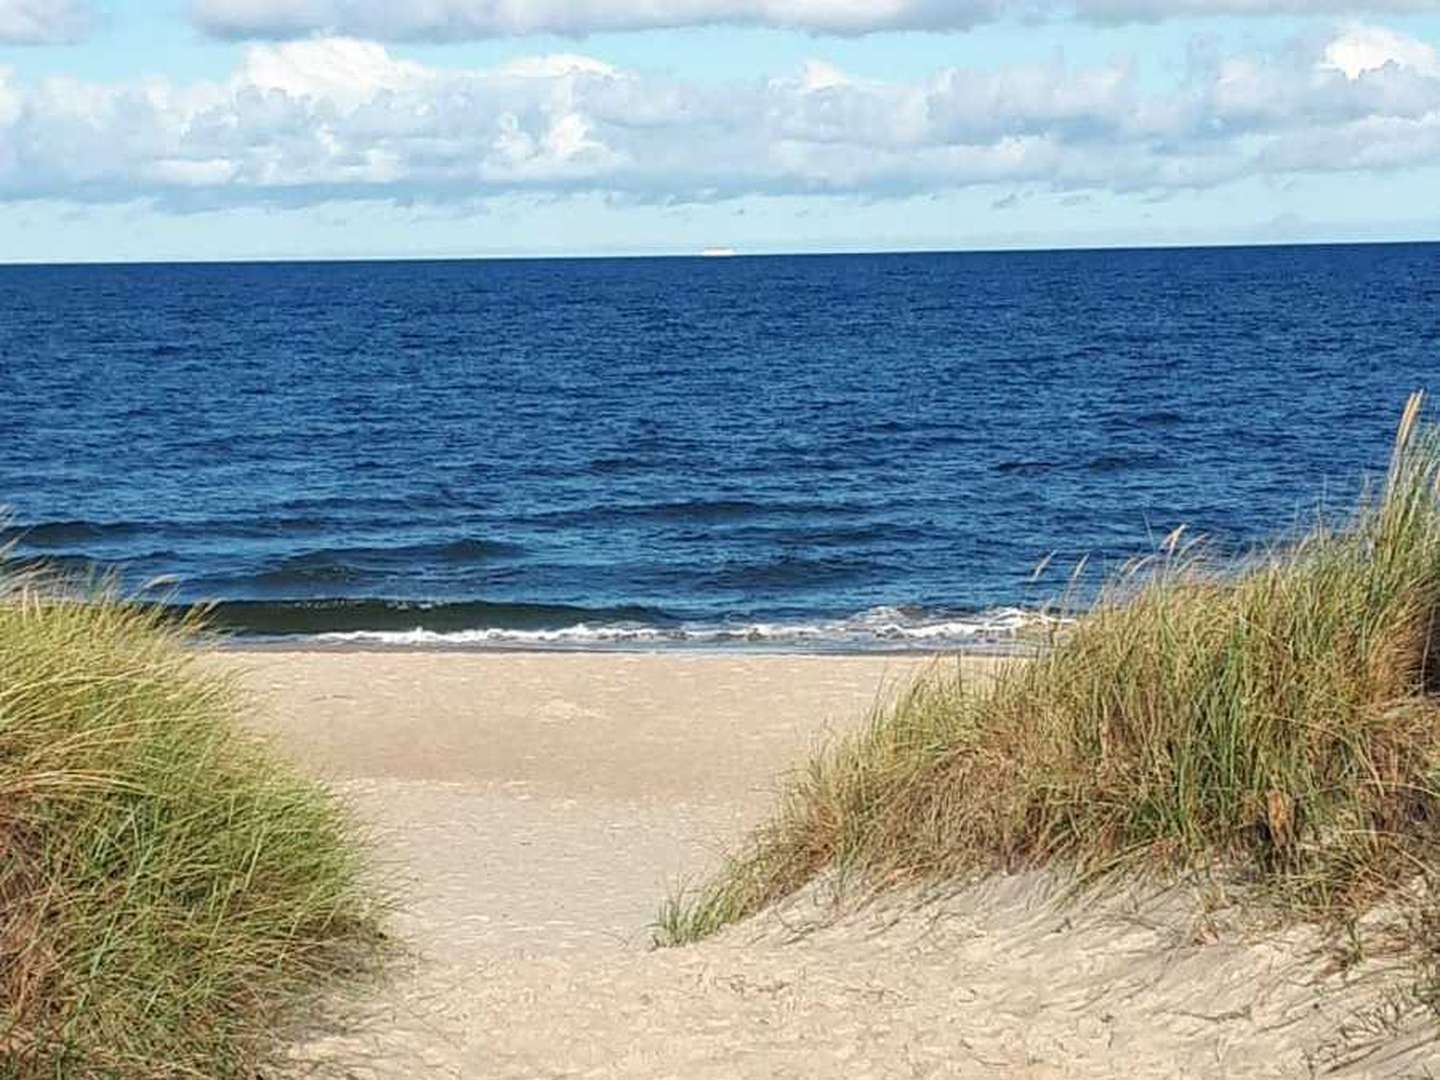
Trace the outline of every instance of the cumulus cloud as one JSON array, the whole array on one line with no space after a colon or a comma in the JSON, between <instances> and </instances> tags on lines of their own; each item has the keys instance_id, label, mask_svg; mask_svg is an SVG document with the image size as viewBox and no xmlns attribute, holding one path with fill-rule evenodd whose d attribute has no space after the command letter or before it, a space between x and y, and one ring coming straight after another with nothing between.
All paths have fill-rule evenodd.
<instances>
[{"instance_id":1,"label":"cumulus cloud","mask_svg":"<svg viewBox=\"0 0 1440 1080\"><path fill-rule=\"evenodd\" d=\"M55 77L24 85L0 68L0 199L153 200L176 207L378 199L448 203L517 192L592 193L633 200L704 201L756 194L836 193L874 198L997 183L1065 191L1159 192L1211 187L1247 177L1440 165L1440 67L1432 46L1383 28L1356 24L1313 46L1298 45L1278 57L1218 56L1193 64L1168 88L1156 88L1127 63L1072 67L1060 62L987 70L948 68L898 83L859 79L821 58L772 79L714 84L624 70L579 53L536 56L486 70L442 70L399 59L377 43L339 37L250 46L227 79L186 83L157 78L113 85Z\"/></svg>"},{"instance_id":2,"label":"cumulus cloud","mask_svg":"<svg viewBox=\"0 0 1440 1080\"><path fill-rule=\"evenodd\" d=\"M572 74L589 74L605 76L615 76L619 74L618 69L597 59L577 54L564 53L520 58L508 62L499 69L499 74L525 77L552 78Z\"/></svg>"},{"instance_id":3,"label":"cumulus cloud","mask_svg":"<svg viewBox=\"0 0 1440 1080\"><path fill-rule=\"evenodd\" d=\"M1432 77L1440 76L1440 55L1433 46L1383 27L1355 26L1330 42L1324 51L1323 65L1344 75L1353 81L1368 72L1382 70L1389 64Z\"/></svg>"},{"instance_id":4,"label":"cumulus cloud","mask_svg":"<svg viewBox=\"0 0 1440 1080\"><path fill-rule=\"evenodd\" d=\"M345 39L313 39L250 49L231 85L266 92L273 91L292 99L328 100L343 108L353 108L383 92L420 91L430 80L429 73L419 64L393 59L381 44Z\"/></svg>"},{"instance_id":5,"label":"cumulus cloud","mask_svg":"<svg viewBox=\"0 0 1440 1080\"><path fill-rule=\"evenodd\" d=\"M193 22L208 33L225 38L283 38L316 33L340 33L384 40L458 40L546 33L579 36L592 33L721 24L796 29L818 34L858 34L902 30L955 31L1010 17L1049 19L1077 18L1093 22L1142 21L1211 15L1344 14L1440 12L1440 0L1022 0L1018 3L1001 0L433 0L400 4L389 0L191 0Z\"/></svg>"},{"instance_id":6,"label":"cumulus cloud","mask_svg":"<svg viewBox=\"0 0 1440 1080\"><path fill-rule=\"evenodd\" d=\"M0 0L0 44L36 45L69 43L83 39L90 32L94 17L90 4L84 0Z\"/></svg>"}]
</instances>

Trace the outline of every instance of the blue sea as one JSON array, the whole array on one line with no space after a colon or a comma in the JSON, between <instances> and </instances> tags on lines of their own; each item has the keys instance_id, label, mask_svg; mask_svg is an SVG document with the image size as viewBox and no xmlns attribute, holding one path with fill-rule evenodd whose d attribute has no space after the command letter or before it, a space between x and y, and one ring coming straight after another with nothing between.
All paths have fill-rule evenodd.
<instances>
[{"instance_id":1,"label":"blue sea","mask_svg":"<svg viewBox=\"0 0 1440 1080\"><path fill-rule=\"evenodd\" d=\"M11 558L116 574L128 592L172 603L215 602L214 618L240 634L413 644L582 647L936 648L1002 642L1058 601L1083 556L1081 590L1179 525L1240 550L1354 501L1366 472L1381 469L1405 395L1440 383L1440 245L1379 245L1013 253L655 259L0 267L0 505L9 506Z\"/></svg>"}]
</instances>

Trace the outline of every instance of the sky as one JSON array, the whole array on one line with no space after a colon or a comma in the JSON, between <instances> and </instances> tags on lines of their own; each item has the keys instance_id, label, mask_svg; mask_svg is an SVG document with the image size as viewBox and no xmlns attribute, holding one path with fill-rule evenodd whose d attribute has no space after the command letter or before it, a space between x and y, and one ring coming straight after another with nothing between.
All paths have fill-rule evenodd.
<instances>
[{"instance_id":1,"label":"sky","mask_svg":"<svg viewBox=\"0 0 1440 1080\"><path fill-rule=\"evenodd\" d=\"M0 262L676 254L723 246L743 252L916 250L1440 239L1440 0L1170 0L303 0L0 0Z\"/></svg>"}]
</instances>

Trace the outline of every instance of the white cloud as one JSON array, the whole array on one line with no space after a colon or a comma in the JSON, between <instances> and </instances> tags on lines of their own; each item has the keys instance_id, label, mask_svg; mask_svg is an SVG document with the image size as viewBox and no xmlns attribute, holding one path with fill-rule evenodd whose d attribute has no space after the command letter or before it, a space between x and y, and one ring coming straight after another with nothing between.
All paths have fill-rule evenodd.
<instances>
[{"instance_id":1,"label":"white cloud","mask_svg":"<svg viewBox=\"0 0 1440 1080\"><path fill-rule=\"evenodd\" d=\"M428 78L426 70L419 64L393 59L381 44L342 38L297 41L276 45L254 46L247 50L244 62L232 84L240 88L252 87L264 91L275 91L296 99L328 100L348 109L384 91L419 90Z\"/></svg>"},{"instance_id":2,"label":"white cloud","mask_svg":"<svg viewBox=\"0 0 1440 1080\"><path fill-rule=\"evenodd\" d=\"M833 64L822 60L813 59L806 61L800 82L806 91L818 91L848 86L854 82L843 71Z\"/></svg>"},{"instance_id":3,"label":"white cloud","mask_svg":"<svg viewBox=\"0 0 1440 1080\"><path fill-rule=\"evenodd\" d=\"M517 58L507 63L498 70L500 74L528 78L554 78L571 74L587 74L607 76L615 76L620 73L615 67L593 58L569 53Z\"/></svg>"},{"instance_id":4,"label":"white cloud","mask_svg":"<svg viewBox=\"0 0 1440 1080\"><path fill-rule=\"evenodd\" d=\"M1324 51L1323 66L1341 72L1349 79L1356 79L1368 72L1380 70L1391 64L1432 77L1440 76L1440 57L1433 46L1383 27L1373 26L1354 26L1330 42Z\"/></svg>"},{"instance_id":5,"label":"white cloud","mask_svg":"<svg viewBox=\"0 0 1440 1080\"><path fill-rule=\"evenodd\" d=\"M36 45L69 43L83 39L91 31L94 15L90 4L84 0L0 0L0 44Z\"/></svg>"},{"instance_id":6,"label":"white cloud","mask_svg":"<svg viewBox=\"0 0 1440 1080\"><path fill-rule=\"evenodd\" d=\"M236 176L236 162L221 158L207 160L185 159L158 159L149 166L148 173L156 182L169 186L202 188L227 183Z\"/></svg>"},{"instance_id":7,"label":"white cloud","mask_svg":"<svg viewBox=\"0 0 1440 1080\"><path fill-rule=\"evenodd\" d=\"M717 85L626 71L579 53L536 56L486 70L441 70L398 59L376 43L336 37L248 47L235 72L216 80L179 83L157 78L110 85L54 78L27 85L0 69L0 201L42 197L114 201L148 198L179 207L385 198L441 204L518 192L599 194L608 197L676 202L794 193L840 193L875 198L998 183L1071 191L1153 192L1210 187L1247 177L1440 165L1440 73L1432 46L1388 30L1354 25L1313 47L1298 45L1277 57L1233 55L1192 67L1167 89L1154 87L1127 63L1074 68L1059 62L988 70L949 68L901 82L858 81L821 58L784 77Z\"/></svg>"},{"instance_id":8,"label":"white cloud","mask_svg":"<svg viewBox=\"0 0 1440 1080\"><path fill-rule=\"evenodd\" d=\"M723 24L796 29L818 34L859 34L899 30L956 31L1010 17L1053 19L1077 18L1091 22L1154 21L1173 17L1412 13L1440 11L1440 0L1022 0L1018 4L997 0L428 0L400 3L389 0L191 0L193 22L208 33L231 38L281 38L314 33L341 33L385 40L458 40L546 33L577 36L600 32Z\"/></svg>"}]
</instances>

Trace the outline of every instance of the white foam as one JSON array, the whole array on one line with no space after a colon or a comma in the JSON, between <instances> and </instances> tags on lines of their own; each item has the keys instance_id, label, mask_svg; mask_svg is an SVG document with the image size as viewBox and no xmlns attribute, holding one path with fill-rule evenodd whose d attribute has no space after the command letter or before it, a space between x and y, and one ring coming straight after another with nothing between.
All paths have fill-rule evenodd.
<instances>
[{"instance_id":1,"label":"white foam","mask_svg":"<svg viewBox=\"0 0 1440 1080\"><path fill-rule=\"evenodd\" d=\"M593 647L689 645L693 646L770 645L780 647L805 645L843 649L914 647L934 648L1005 644L1017 641L1024 634L1063 624L1068 620L1050 614L1011 607L994 609L966 617L938 618L891 607L876 607L844 620L807 622L697 623L663 626L634 623L596 625L581 623L561 628L534 630L490 628L440 632L417 627L406 631L353 631L321 633L316 639L329 642L373 643L400 646Z\"/></svg>"}]
</instances>

